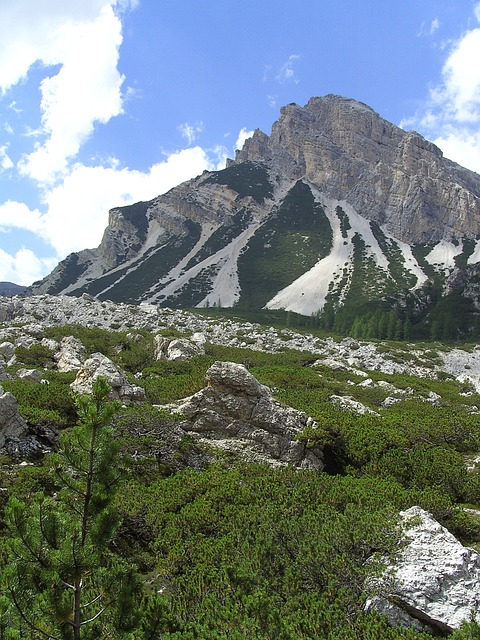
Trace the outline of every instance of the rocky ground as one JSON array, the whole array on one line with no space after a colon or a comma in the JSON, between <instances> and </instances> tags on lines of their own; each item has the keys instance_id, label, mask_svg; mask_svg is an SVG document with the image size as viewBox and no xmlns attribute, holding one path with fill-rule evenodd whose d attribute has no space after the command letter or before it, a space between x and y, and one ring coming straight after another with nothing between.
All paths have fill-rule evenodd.
<instances>
[{"instance_id":1,"label":"rocky ground","mask_svg":"<svg viewBox=\"0 0 480 640\"><path fill-rule=\"evenodd\" d=\"M81 298L42 295L33 297L0 298L0 381L9 376L1 366L15 363L15 351L20 345L28 347L42 340L45 326L71 324L132 332L144 328L153 332L173 327L186 337L170 338L158 333L154 339L155 358L175 360L203 353L205 343L219 344L275 352L291 349L307 351L315 355L319 366L343 370L360 377L357 386L383 386L388 395L382 406L389 406L414 390L397 388L385 381L374 381L369 372L397 373L434 378L445 373L480 392L480 346L470 349L448 348L438 345L389 344L345 339L320 338L288 329L279 330L241 321L211 319L192 313L149 305L134 306L100 301L86 295ZM315 425L306 414L281 405L273 397L270 390L262 385L240 364L217 362L207 372L205 389L165 408L179 417L170 436L179 442L188 434L201 444L206 443L243 456L247 461L266 462L274 466L289 465L321 471L323 467L322 447L307 448L295 438L306 425ZM383 595L371 599L368 606L388 615L392 625L426 627L441 635L451 632L476 609L480 591L479 560L478 553L464 547L428 514L415 507L403 514L405 535L398 557L376 585ZM143 389L129 383L123 372L103 354L93 354L86 359L84 346L75 338L68 336L59 341L49 342L58 370L78 372L72 388L80 393L87 392L96 376L107 375L116 397L126 404L142 399ZM45 440L28 433L28 426L18 413L15 398L0 387L0 448L9 455L43 451ZM331 396L329 400L359 414L370 410L350 396ZM14 375L42 382L42 371L19 368ZM435 405L441 397L431 392L421 400Z\"/></svg>"},{"instance_id":2,"label":"rocky ground","mask_svg":"<svg viewBox=\"0 0 480 640\"><path fill-rule=\"evenodd\" d=\"M470 351L462 349L432 348L431 344L424 347L406 343L396 348L377 342L359 341L348 337L338 342L328 337L324 339L287 329L278 330L238 320L206 318L198 314L150 305L128 305L98 300L86 294L80 298L44 295L29 297L0 298L0 342L9 341L14 336L17 344L33 344L43 327L55 325L72 324L116 330L148 329L152 332L171 327L187 334L203 334L205 340L211 343L271 352L293 349L307 351L319 356L320 363L335 368L344 368L353 372L378 371L388 374L399 373L433 378L441 371L461 381L470 383L480 392L480 344Z\"/></svg>"}]
</instances>

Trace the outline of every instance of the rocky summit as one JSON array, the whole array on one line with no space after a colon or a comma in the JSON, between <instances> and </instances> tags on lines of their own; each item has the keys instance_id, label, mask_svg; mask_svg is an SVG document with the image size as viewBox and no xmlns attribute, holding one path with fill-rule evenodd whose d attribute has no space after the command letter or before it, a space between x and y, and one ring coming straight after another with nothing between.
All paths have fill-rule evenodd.
<instances>
[{"instance_id":1,"label":"rocky summit","mask_svg":"<svg viewBox=\"0 0 480 640\"><path fill-rule=\"evenodd\" d=\"M303 108L293 103L284 107L269 136L257 129L224 170L205 173L150 201L112 209L100 247L70 254L48 277L32 286L30 293L81 295L86 292L103 300L132 303L146 302L173 307L233 306L250 309L282 309L307 316L334 313L341 308L351 308L353 316L366 305L373 303L401 314L407 310L414 322L442 299L463 298L475 316L480 305L478 274L480 254L480 176L443 157L441 150L414 131L406 132L382 118L369 107L351 99L330 95L311 99Z\"/></svg>"}]
</instances>

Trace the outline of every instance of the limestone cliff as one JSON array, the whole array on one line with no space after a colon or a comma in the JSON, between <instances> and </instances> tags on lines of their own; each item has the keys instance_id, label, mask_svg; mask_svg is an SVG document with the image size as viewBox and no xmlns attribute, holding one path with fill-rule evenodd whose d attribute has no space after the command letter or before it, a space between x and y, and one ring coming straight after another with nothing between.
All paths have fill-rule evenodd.
<instances>
[{"instance_id":1,"label":"limestone cliff","mask_svg":"<svg viewBox=\"0 0 480 640\"><path fill-rule=\"evenodd\" d=\"M173 307L211 306L283 309L310 316L330 307L333 311L348 303L356 307L364 303L402 297L410 290L420 301L423 288L433 282L437 288L444 285L444 295L453 292L476 298L476 287L470 284L480 257L480 176L444 158L440 149L414 132L406 132L383 119L367 106L352 99L330 95L311 99L304 108L292 103L283 108L269 135L257 130L223 171L207 172L152 200L112 210L100 247L69 255L51 274L30 289L30 293L88 294L118 302L138 303L142 301Z\"/></svg>"},{"instance_id":2,"label":"limestone cliff","mask_svg":"<svg viewBox=\"0 0 480 640\"><path fill-rule=\"evenodd\" d=\"M480 176L443 157L441 150L414 131L406 132L383 119L369 107L354 100L331 95L320 98L312 98L304 108L291 104L281 109L281 118L274 124L269 138L257 130L236 155L236 162L252 161L267 162L278 176L288 176L292 179L305 178L320 188L326 196L339 200L346 200L359 213L383 226L398 239L410 244L432 242L462 236L473 238L480 232Z\"/></svg>"}]
</instances>

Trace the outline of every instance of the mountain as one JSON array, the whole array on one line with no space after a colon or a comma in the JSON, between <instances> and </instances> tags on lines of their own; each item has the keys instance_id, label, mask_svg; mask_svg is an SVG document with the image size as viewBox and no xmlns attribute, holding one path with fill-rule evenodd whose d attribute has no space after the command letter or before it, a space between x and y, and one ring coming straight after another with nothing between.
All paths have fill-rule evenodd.
<instances>
[{"instance_id":1,"label":"mountain","mask_svg":"<svg viewBox=\"0 0 480 640\"><path fill-rule=\"evenodd\" d=\"M11 296L20 295L26 291L27 287L19 285L9 282L0 282L0 296L7 296L7 297Z\"/></svg>"},{"instance_id":2,"label":"mountain","mask_svg":"<svg viewBox=\"0 0 480 640\"><path fill-rule=\"evenodd\" d=\"M102 299L133 303L146 302L175 307L214 306L250 309L280 309L308 316L322 314L326 318L344 318L345 329L352 328L357 314L375 308L385 314L393 310L404 322L416 322L430 312L430 330L441 310L441 332L469 317L467 331L473 329L480 306L480 176L443 157L441 150L415 132L406 132L382 118L369 107L352 99L329 95L311 99L304 108L292 103L284 107L269 136L257 129L223 171L207 172L152 200L110 210L108 224L99 247L71 254L48 276L31 287L29 293L80 295L85 292Z\"/></svg>"}]
</instances>

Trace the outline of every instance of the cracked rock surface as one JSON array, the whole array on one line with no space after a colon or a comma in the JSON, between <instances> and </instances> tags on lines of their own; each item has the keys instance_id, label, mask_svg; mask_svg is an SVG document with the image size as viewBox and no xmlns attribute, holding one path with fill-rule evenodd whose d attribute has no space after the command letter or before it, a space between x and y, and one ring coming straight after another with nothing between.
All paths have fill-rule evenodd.
<instances>
[{"instance_id":1,"label":"cracked rock surface","mask_svg":"<svg viewBox=\"0 0 480 640\"><path fill-rule=\"evenodd\" d=\"M260 384L252 374L242 365L229 362L215 362L206 373L206 388L174 405L168 405L168 409L184 418L180 426L200 441L240 455L244 459L251 462L265 462L275 466L293 465L299 468L323 470L323 454L320 447L308 448L294 438L309 424L314 425L313 421L304 413L282 405L273 398L268 388Z\"/></svg>"},{"instance_id":2,"label":"cracked rock surface","mask_svg":"<svg viewBox=\"0 0 480 640\"><path fill-rule=\"evenodd\" d=\"M465 547L446 529L437 522L430 514L419 507L415 506L401 513L404 529L404 535L398 556L387 563L387 568L381 578L371 585L377 594L368 602L367 607L386 615L392 626L414 627L420 630L426 626L443 635L460 626L463 621L469 621L472 615L477 613L480 602L480 554L473 549Z\"/></svg>"}]
</instances>

